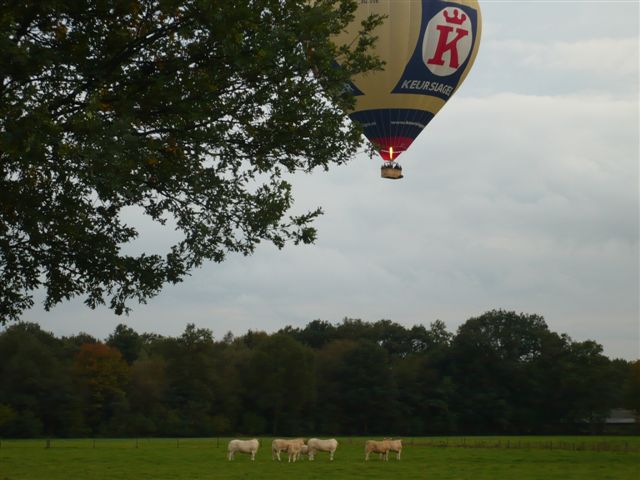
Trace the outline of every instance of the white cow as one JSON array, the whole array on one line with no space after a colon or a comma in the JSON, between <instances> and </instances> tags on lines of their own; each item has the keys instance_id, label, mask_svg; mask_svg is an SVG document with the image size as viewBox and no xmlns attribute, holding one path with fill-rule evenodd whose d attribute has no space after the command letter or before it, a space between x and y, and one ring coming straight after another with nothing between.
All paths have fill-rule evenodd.
<instances>
[{"instance_id":1,"label":"white cow","mask_svg":"<svg viewBox=\"0 0 640 480\"><path fill-rule=\"evenodd\" d=\"M338 443L336 439L320 439L312 438L307 442L308 450L309 460L314 460L316 452L320 451L329 452L331 461L333 460L334 454L338 446Z\"/></svg>"},{"instance_id":2,"label":"white cow","mask_svg":"<svg viewBox=\"0 0 640 480\"><path fill-rule=\"evenodd\" d=\"M371 440L367 440L365 443L365 461L368 461L370 453L379 453L384 460L388 462L388 453L390 449L391 445L389 440L385 439L381 441Z\"/></svg>"},{"instance_id":3,"label":"white cow","mask_svg":"<svg viewBox=\"0 0 640 480\"><path fill-rule=\"evenodd\" d=\"M303 444L302 444L295 442L290 442L288 445L287 449L288 457L288 461L290 464L293 460L294 463L299 459L301 451Z\"/></svg>"},{"instance_id":4,"label":"white cow","mask_svg":"<svg viewBox=\"0 0 640 480\"><path fill-rule=\"evenodd\" d=\"M251 454L251 460L255 460L255 456L259 447L259 442L257 439L245 440L234 439L229 442L228 447L228 459L233 460L236 452Z\"/></svg>"},{"instance_id":5,"label":"white cow","mask_svg":"<svg viewBox=\"0 0 640 480\"><path fill-rule=\"evenodd\" d=\"M390 445L389 451L394 452L396 452L396 459L399 460L401 459L402 444L402 440L400 439L393 440L392 438L385 438L385 440L389 441L389 447Z\"/></svg>"},{"instance_id":6,"label":"white cow","mask_svg":"<svg viewBox=\"0 0 640 480\"><path fill-rule=\"evenodd\" d=\"M277 460L281 461L280 452L289 450L288 449L289 444L294 443L304 445L304 438L298 438L294 439L274 439L272 442L272 460L279 459Z\"/></svg>"}]
</instances>

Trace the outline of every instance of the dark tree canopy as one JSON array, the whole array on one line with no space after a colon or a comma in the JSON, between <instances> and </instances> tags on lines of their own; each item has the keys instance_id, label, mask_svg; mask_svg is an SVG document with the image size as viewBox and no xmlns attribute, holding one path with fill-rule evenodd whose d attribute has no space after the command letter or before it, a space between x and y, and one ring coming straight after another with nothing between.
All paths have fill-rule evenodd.
<instances>
[{"instance_id":1,"label":"dark tree canopy","mask_svg":"<svg viewBox=\"0 0 640 480\"><path fill-rule=\"evenodd\" d=\"M69 436L171 436L264 435L289 436L344 435L415 436L441 434L543 434L600 432L638 434L640 426L605 423L612 409L625 408L640 414L638 399L640 387L639 363L605 357L599 344L591 340L577 342L549 330L542 316L495 310L464 322L455 334L447 331L443 322L405 327L389 320L370 322L347 318L335 325L318 319L301 328L288 327L276 333L251 332L235 337L188 324L182 334L174 338L138 332L119 324L105 343L83 334L59 339L34 324L17 322L0 332L0 437Z\"/></svg>"},{"instance_id":2,"label":"dark tree canopy","mask_svg":"<svg viewBox=\"0 0 640 480\"><path fill-rule=\"evenodd\" d=\"M294 216L286 215L293 202L291 186L282 176L298 171L309 172L347 162L361 144L361 132L347 121L343 111L353 100L345 85L353 74L380 66L367 52L374 39L368 33L379 19L365 22L360 40L351 46L336 46L329 40L350 21L357 2L350 0L237 0L226 2L210 0L0 0L0 321L16 320L33 302L33 291L46 289L45 308L79 295L90 308L106 302L117 313L127 312L130 299L143 302L158 292L164 283L176 283L205 260L221 262L230 251L249 255L261 240L277 244L314 242L316 233L311 224L321 209ZM129 254L126 246L140 235L133 224L126 224L122 213L133 208L155 222L174 226L181 236L165 254Z\"/></svg>"}]
</instances>

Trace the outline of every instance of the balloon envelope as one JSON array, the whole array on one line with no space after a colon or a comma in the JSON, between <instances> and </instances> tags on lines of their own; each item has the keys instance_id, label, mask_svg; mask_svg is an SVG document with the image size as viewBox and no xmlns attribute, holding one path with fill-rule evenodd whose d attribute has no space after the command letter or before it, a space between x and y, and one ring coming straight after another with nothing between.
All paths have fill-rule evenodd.
<instances>
[{"instance_id":1,"label":"balloon envelope","mask_svg":"<svg viewBox=\"0 0 640 480\"><path fill-rule=\"evenodd\" d=\"M349 116L363 126L365 135L373 144L384 160L391 161L406 150L456 90L468 74L478 51L481 28L481 16L477 0L446 1L442 0L361 0L354 20L346 31L336 38L337 44L350 44L357 37L362 21L372 14L385 16L384 22L373 32L378 39L373 52L385 63L384 70L355 76L351 86L356 97L356 106Z\"/></svg>"}]
</instances>

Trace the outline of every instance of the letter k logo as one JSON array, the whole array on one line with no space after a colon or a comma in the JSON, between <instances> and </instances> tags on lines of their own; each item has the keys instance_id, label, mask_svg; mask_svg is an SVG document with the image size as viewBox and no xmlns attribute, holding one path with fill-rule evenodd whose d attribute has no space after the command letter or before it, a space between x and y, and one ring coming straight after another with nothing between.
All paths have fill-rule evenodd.
<instances>
[{"instance_id":1,"label":"letter k logo","mask_svg":"<svg viewBox=\"0 0 640 480\"><path fill-rule=\"evenodd\" d=\"M445 76L453 74L466 60L471 52L473 44L473 26L468 14L460 13L459 8L447 7L439 12L430 19L425 30L422 52L422 58L425 65L434 75Z\"/></svg>"},{"instance_id":2,"label":"letter k logo","mask_svg":"<svg viewBox=\"0 0 640 480\"><path fill-rule=\"evenodd\" d=\"M449 62L449 67L455 69L459 68L459 59L457 45L458 41L469 33L468 31L461 28L456 28L456 36L450 41L448 41L449 35L454 29L447 25L439 25L436 27L440 34L436 50L433 57L427 61L427 64L434 65L444 65L443 54L450 51Z\"/></svg>"}]
</instances>

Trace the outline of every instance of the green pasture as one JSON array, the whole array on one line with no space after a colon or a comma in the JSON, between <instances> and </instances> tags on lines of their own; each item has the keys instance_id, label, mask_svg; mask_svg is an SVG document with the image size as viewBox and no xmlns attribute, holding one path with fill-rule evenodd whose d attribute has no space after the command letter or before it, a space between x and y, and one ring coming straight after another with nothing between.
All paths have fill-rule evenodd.
<instances>
[{"instance_id":1,"label":"green pasture","mask_svg":"<svg viewBox=\"0 0 640 480\"><path fill-rule=\"evenodd\" d=\"M229 439L137 439L11 440L0 440L0 480L145 479L183 479L187 480L210 479L377 479L500 480L504 479L581 480L587 479L636 480L640 478L640 437L591 437L452 437L406 438L401 461L395 460L395 454L390 454L389 463L373 458L364 463L364 438L338 438L340 443L334 461L330 462L327 454L319 453L313 463L305 459L295 464L287 464L285 455L282 462L272 461L270 451L271 437L261 439L261 447L254 463L247 456L239 454L231 462L226 459L226 444Z\"/></svg>"}]
</instances>

